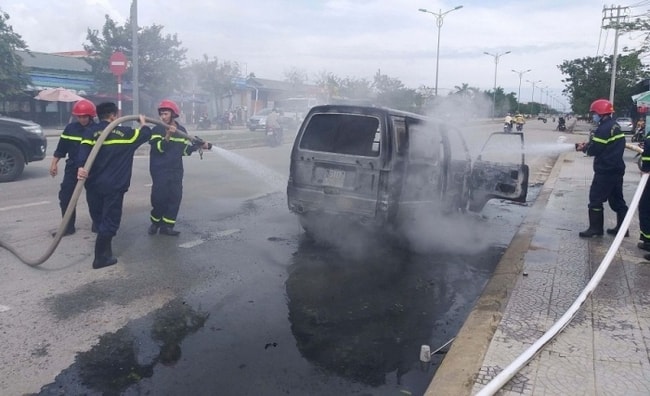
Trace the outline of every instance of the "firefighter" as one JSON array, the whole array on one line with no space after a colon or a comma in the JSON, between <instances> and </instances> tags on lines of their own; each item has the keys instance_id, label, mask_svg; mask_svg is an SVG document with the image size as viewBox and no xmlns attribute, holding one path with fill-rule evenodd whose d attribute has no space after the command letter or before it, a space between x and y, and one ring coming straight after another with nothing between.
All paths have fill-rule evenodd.
<instances>
[{"instance_id":1,"label":"firefighter","mask_svg":"<svg viewBox=\"0 0 650 396\"><path fill-rule=\"evenodd\" d=\"M201 141L196 143L185 137L174 136L174 132L179 131L187 133L185 127L176 121L180 114L179 108L175 102L166 99L161 101L158 107L158 111L161 121L168 126L167 129L157 124L153 129L150 144L150 172L152 179L150 223L148 235L154 235L159 232L164 235L177 236L180 232L174 229L182 198L183 188L182 184L184 170L182 157L190 155L198 149L208 149L212 147L210 143Z\"/></svg>"},{"instance_id":2,"label":"firefighter","mask_svg":"<svg viewBox=\"0 0 650 396\"><path fill-rule=\"evenodd\" d=\"M106 127L117 118L118 109L114 102L107 102L97 105L97 112L99 123L85 130L80 146L77 160L78 170L78 180L86 179L85 185L87 201L93 222L97 228L97 235L95 243L94 259L92 267L96 269L114 265L117 261L112 252L112 240L119 228L121 219L124 195L128 190L131 178L134 153L138 147L149 140L151 136L151 129L145 125L145 118L141 114L139 120L141 125L138 129L122 126L118 126L110 132L99 150L89 173L84 167L90 153L97 139Z\"/></svg>"},{"instance_id":3,"label":"firefighter","mask_svg":"<svg viewBox=\"0 0 650 396\"><path fill-rule=\"evenodd\" d=\"M605 99L597 99L590 106L590 111L597 128L589 142L575 144L576 151L581 151L594 158L593 165L594 175L590 189L588 209L589 221L589 229L578 233L580 237L587 237L602 236L604 219L603 206L605 201L609 202L609 206L617 214L617 222L615 227L607 230L607 234L616 234L627 212L628 208L623 196L623 179L625 171L625 165L623 159L623 155L625 148L625 135L612 117L614 110L613 104Z\"/></svg>"},{"instance_id":4,"label":"firefighter","mask_svg":"<svg viewBox=\"0 0 650 396\"><path fill-rule=\"evenodd\" d=\"M77 120L68 124L64 129L60 136L56 149L55 149L49 171L50 175L54 178L58 173L58 163L62 158L66 158L63 178L60 187L58 195L62 216L64 215L73 194L77 181L77 173L76 160L80 143L82 139L83 131L94 124L94 117L96 117L96 107L92 102L86 99L78 100L73 106L72 114ZM76 211L73 211L67 227L64 232L63 236L71 235L75 233Z\"/></svg>"},{"instance_id":5,"label":"firefighter","mask_svg":"<svg viewBox=\"0 0 650 396\"><path fill-rule=\"evenodd\" d=\"M640 238L641 242L638 243L638 248L643 250L650 251L650 182L645 187L639 202L638 213L640 232ZM650 134L645 136L642 156L639 163L642 173L650 173ZM650 253L643 256L646 260L650 260Z\"/></svg>"}]
</instances>

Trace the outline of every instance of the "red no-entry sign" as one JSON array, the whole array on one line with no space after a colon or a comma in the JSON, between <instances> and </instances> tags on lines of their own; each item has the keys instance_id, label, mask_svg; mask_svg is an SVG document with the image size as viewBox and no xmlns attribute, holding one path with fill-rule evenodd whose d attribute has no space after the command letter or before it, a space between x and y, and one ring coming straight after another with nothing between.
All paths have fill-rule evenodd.
<instances>
[{"instance_id":1,"label":"red no-entry sign","mask_svg":"<svg viewBox=\"0 0 650 396\"><path fill-rule=\"evenodd\" d=\"M117 51L112 54L110 58L110 65L109 67L111 72L116 76L120 76L124 74L127 68L127 59L124 53Z\"/></svg>"}]
</instances>

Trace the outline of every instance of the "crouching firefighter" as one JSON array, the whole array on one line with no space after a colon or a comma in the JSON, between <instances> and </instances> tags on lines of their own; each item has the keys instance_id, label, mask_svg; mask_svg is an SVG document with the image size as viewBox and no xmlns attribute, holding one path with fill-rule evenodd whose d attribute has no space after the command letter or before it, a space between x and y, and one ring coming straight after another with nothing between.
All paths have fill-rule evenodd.
<instances>
[{"instance_id":1,"label":"crouching firefighter","mask_svg":"<svg viewBox=\"0 0 650 396\"><path fill-rule=\"evenodd\" d=\"M150 172L152 179L150 223L148 234L153 235L157 233L170 236L177 236L180 232L174 229L182 198L183 188L182 184L184 171L182 157L191 155L194 151L213 148L211 144L198 139L191 140L184 136L174 136L175 131L180 131L187 134L186 128L177 122L180 112L176 103L170 100L162 100L158 107L158 112L161 120L167 127L156 125L153 129L150 141Z\"/></svg>"},{"instance_id":2,"label":"crouching firefighter","mask_svg":"<svg viewBox=\"0 0 650 396\"><path fill-rule=\"evenodd\" d=\"M117 119L118 109L113 102L105 102L96 107L99 123L85 130L79 147L77 179L85 179L86 197L92 221L96 225L97 233L95 244L95 255L92 267L97 269L117 264L117 259L113 256L112 247L112 240L119 228L122 214L124 196L130 185L133 163L133 157L138 147L149 140L151 136L151 129L145 125L145 116L139 115L140 128L135 129L124 126L118 126L108 134L97 154L89 173L84 167L90 153L98 138L110 123Z\"/></svg>"},{"instance_id":3,"label":"crouching firefighter","mask_svg":"<svg viewBox=\"0 0 650 396\"><path fill-rule=\"evenodd\" d=\"M616 234L619 229L628 210L623 194L623 181L625 170L623 155L625 148L625 137L619 126L612 117L614 110L612 103L605 99L598 99L591 104L590 111L597 128L589 142L575 144L576 151L581 151L594 158L593 163L594 175L590 189L588 209L589 221L589 229L578 233L580 237L589 237L602 236L604 219L603 206L605 201L609 202L609 206L617 215L616 227L607 230L607 234ZM627 237L630 232L626 232Z\"/></svg>"}]
</instances>

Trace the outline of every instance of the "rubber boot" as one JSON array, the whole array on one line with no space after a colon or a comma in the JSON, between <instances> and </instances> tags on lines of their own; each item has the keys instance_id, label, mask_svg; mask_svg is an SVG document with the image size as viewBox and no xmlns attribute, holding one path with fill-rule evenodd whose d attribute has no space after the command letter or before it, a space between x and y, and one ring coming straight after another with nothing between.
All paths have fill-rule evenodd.
<instances>
[{"instance_id":1,"label":"rubber boot","mask_svg":"<svg viewBox=\"0 0 650 396\"><path fill-rule=\"evenodd\" d=\"M148 234L150 235L154 235L158 233L160 225L157 223L152 223L148 229Z\"/></svg>"},{"instance_id":2,"label":"rubber boot","mask_svg":"<svg viewBox=\"0 0 650 396\"><path fill-rule=\"evenodd\" d=\"M173 226L163 225L160 228L159 233L163 235L173 236L177 236L181 233L180 232L173 229Z\"/></svg>"},{"instance_id":3,"label":"rubber boot","mask_svg":"<svg viewBox=\"0 0 650 396\"><path fill-rule=\"evenodd\" d=\"M92 266L94 269L98 269L106 267L113 265L117 263L117 259L112 256L112 248L111 244L112 240L112 236L98 235L96 240L95 247L95 257Z\"/></svg>"},{"instance_id":4,"label":"rubber boot","mask_svg":"<svg viewBox=\"0 0 650 396\"><path fill-rule=\"evenodd\" d=\"M72 213L65 232L62 236L66 236L74 234L76 231L75 225L76 219L76 211L73 211Z\"/></svg>"},{"instance_id":5,"label":"rubber boot","mask_svg":"<svg viewBox=\"0 0 650 396\"><path fill-rule=\"evenodd\" d=\"M627 213L627 210L623 211L621 211L617 212L617 222L615 227L606 230L607 234L613 235L617 234ZM629 230L627 230L625 234L625 238L629 236Z\"/></svg>"},{"instance_id":6,"label":"rubber boot","mask_svg":"<svg viewBox=\"0 0 650 396\"><path fill-rule=\"evenodd\" d=\"M76 230L75 225L76 217L76 213L77 212L73 211L71 217L65 230L62 236L67 236L75 234ZM56 236L57 231L55 231L51 233L52 237Z\"/></svg>"},{"instance_id":7,"label":"rubber boot","mask_svg":"<svg viewBox=\"0 0 650 396\"><path fill-rule=\"evenodd\" d=\"M602 210L597 211L589 208L589 227L586 231L579 232L579 236L584 238L588 238L598 236L602 236L604 232L603 231L604 216Z\"/></svg>"}]
</instances>

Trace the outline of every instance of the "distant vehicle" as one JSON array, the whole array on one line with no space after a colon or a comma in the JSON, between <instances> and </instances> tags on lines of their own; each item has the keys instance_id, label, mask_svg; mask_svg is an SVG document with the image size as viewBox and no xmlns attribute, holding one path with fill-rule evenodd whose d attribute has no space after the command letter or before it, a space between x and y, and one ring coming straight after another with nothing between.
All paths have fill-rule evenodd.
<instances>
[{"instance_id":1,"label":"distant vehicle","mask_svg":"<svg viewBox=\"0 0 650 396\"><path fill-rule=\"evenodd\" d=\"M306 97L297 97L293 98L281 99L275 102L275 106L280 110L282 123L287 127L297 127L301 124L309 110L314 106L320 104L316 98Z\"/></svg>"},{"instance_id":2,"label":"distant vehicle","mask_svg":"<svg viewBox=\"0 0 650 396\"><path fill-rule=\"evenodd\" d=\"M544 124L545 123L547 122L547 118L546 117L542 115L538 115L537 120L541 120Z\"/></svg>"},{"instance_id":3,"label":"distant vehicle","mask_svg":"<svg viewBox=\"0 0 650 396\"><path fill-rule=\"evenodd\" d=\"M0 117L0 182L8 182L17 179L22 173L26 164L33 161L43 160L46 154L47 140L40 125L30 121L7 117Z\"/></svg>"},{"instance_id":4,"label":"distant vehicle","mask_svg":"<svg viewBox=\"0 0 650 396\"><path fill-rule=\"evenodd\" d=\"M627 117L617 117L616 121L620 127L621 131L625 133L632 134L634 131L634 125L632 119Z\"/></svg>"},{"instance_id":5,"label":"distant vehicle","mask_svg":"<svg viewBox=\"0 0 650 396\"><path fill-rule=\"evenodd\" d=\"M297 133L291 154L287 194L289 211L297 214L304 229L311 235L325 224L344 224L351 221L378 230L397 230L407 227L423 215L427 216L469 210L479 212L490 199L498 198L525 203L527 192L529 171L521 149L521 163L508 163L482 160L480 156L473 162L461 132L451 124L419 115L381 107L350 105L323 105L312 108ZM523 149L523 133L510 133L496 132L489 136L499 135L504 139Z\"/></svg>"},{"instance_id":6,"label":"distant vehicle","mask_svg":"<svg viewBox=\"0 0 650 396\"><path fill-rule=\"evenodd\" d=\"M254 115L249 118L247 122L247 126L250 131L254 131L259 130L266 131L266 119L267 115L271 113L272 108L266 108L259 111Z\"/></svg>"}]
</instances>

